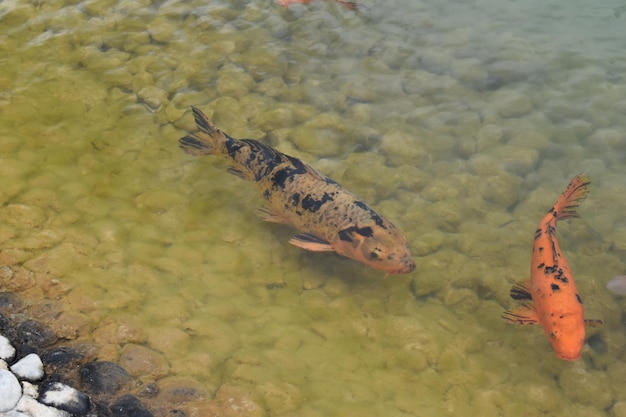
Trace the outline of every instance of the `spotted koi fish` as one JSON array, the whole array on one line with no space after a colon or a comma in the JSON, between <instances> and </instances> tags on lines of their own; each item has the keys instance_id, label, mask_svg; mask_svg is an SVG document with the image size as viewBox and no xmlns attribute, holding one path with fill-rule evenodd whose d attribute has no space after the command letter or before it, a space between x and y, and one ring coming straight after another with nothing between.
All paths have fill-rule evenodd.
<instances>
[{"instance_id":1,"label":"spotted koi fish","mask_svg":"<svg viewBox=\"0 0 626 417\"><path fill-rule=\"evenodd\" d=\"M601 320L584 320L582 300L578 292L568 264L560 249L556 236L557 221L578 216L576 209L579 203L588 196L590 181L586 174L580 174L573 178L554 206L550 209L540 222L535 232L531 262L530 282L513 285L510 294L511 298L525 302L515 308L503 313L502 317L511 323L524 324L541 324L559 359L576 360L580 358L586 334L585 324L595 326L602 324Z\"/></svg>"},{"instance_id":2,"label":"spotted koi fish","mask_svg":"<svg viewBox=\"0 0 626 417\"><path fill-rule=\"evenodd\" d=\"M358 10L359 8L358 4L356 2L339 0L334 0L343 7L347 9L354 10ZM278 0L280 4L286 7L293 3L308 4L315 0Z\"/></svg>"},{"instance_id":3,"label":"spotted koi fish","mask_svg":"<svg viewBox=\"0 0 626 417\"><path fill-rule=\"evenodd\" d=\"M411 256L405 236L388 220L377 213L358 197L299 159L284 154L253 139L236 139L217 129L199 109L191 107L199 131L179 139L180 147L189 155L217 154L229 159L232 164L229 172L247 180L254 181L268 205L256 212L266 221L291 224L301 232L289 240L290 244L312 251L331 251L391 274L411 273L417 267Z\"/></svg>"}]
</instances>

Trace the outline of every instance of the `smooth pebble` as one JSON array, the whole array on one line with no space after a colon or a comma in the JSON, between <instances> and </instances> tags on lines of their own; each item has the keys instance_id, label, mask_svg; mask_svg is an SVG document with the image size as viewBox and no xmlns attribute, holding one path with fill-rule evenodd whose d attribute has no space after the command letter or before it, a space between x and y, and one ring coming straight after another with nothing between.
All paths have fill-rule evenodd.
<instances>
[{"instance_id":1,"label":"smooth pebble","mask_svg":"<svg viewBox=\"0 0 626 417\"><path fill-rule=\"evenodd\" d=\"M616 294L621 295L626 295L626 275L621 275L615 277L608 282L607 287L610 291Z\"/></svg>"},{"instance_id":2,"label":"smooth pebble","mask_svg":"<svg viewBox=\"0 0 626 417\"><path fill-rule=\"evenodd\" d=\"M0 359L7 360L8 360L12 359L15 354L15 349L7 338L1 335L0 336Z\"/></svg>"},{"instance_id":3,"label":"smooth pebble","mask_svg":"<svg viewBox=\"0 0 626 417\"><path fill-rule=\"evenodd\" d=\"M22 396L22 389L20 384L16 377L10 372L6 370L0 370L0 394L0 414L11 410L15 407Z\"/></svg>"},{"instance_id":4,"label":"smooth pebble","mask_svg":"<svg viewBox=\"0 0 626 417\"><path fill-rule=\"evenodd\" d=\"M34 381L41 379L44 375L43 363L42 363L41 359L37 354L31 353L21 359L11 366L11 371L19 377L19 378Z\"/></svg>"}]
</instances>

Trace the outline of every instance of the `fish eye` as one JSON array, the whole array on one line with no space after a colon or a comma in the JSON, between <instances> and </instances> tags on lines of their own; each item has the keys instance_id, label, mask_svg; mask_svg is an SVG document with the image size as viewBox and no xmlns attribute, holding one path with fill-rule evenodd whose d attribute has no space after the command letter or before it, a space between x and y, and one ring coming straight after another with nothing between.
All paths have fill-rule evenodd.
<instances>
[{"instance_id":1,"label":"fish eye","mask_svg":"<svg viewBox=\"0 0 626 417\"><path fill-rule=\"evenodd\" d=\"M375 248L374 250L369 253L369 258L370 260L374 260L380 258L380 255L382 251L378 248Z\"/></svg>"}]
</instances>

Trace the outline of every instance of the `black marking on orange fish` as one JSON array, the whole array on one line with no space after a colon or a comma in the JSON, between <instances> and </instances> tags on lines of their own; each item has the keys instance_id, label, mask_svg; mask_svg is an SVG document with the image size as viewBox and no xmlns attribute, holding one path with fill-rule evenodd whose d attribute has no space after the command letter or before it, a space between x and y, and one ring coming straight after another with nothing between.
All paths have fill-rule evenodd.
<instances>
[{"instance_id":1,"label":"black marking on orange fish","mask_svg":"<svg viewBox=\"0 0 626 417\"><path fill-rule=\"evenodd\" d=\"M556 291L560 290L560 288L558 284L556 284L552 283L551 286L552 291Z\"/></svg>"},{"instance_id":2,"label":"black marking on orange fish","mask_svg":"<svg viewBox=\"0 0 626 417\"><path fill-rule=\"evenodd\" d=\"M385 223L381 217L368 206L364 202L356 200L353 204L367 211L376 224L384 229L387 229Z\"/></svg>"},{"instance_id":3,"label":"black marking on orange fish","mask_svg":"<svg viewBox=\"0 0 626 417\"><path fill-rule=\"evenodd\" d=\"M541 269L544 268L545 264L543 261L542 263L540 263L537 267L537 269Z\"/></svg>"},{"instance_id":4,"label":"black marking on orange fish","mask_svg":"<svg viewBox=\"0 0 626 417\"><path fill-rule=\"evenodd\" d=\"M557 272L554 276L555 279L563 283L567 284L569 281L564 272L560 267Z\"/></svg>"},{"instance_id":5,"label":"black marking on orange fish","mask_svg":"<svg viewBox=\"0 0 626 417\"><path fill-rule=\"evenodd\" d=\"M578 302L578 303L583 304L582 299L578 293L575 294L575 295Z\"/></svg>"},{"instance_id":6,"label":"black marking on orange fish","mask_svg":"<svg viewBox=\"0 0 626 417\"><path fill-rule=\"evenodd\" d=\"M534 239L536 240L540 238L542 234L542 232L541 228L537 228L535 234Z\"/></svg>"},{"instance_id":7,"label":"black marking on orange fish","mask_svg":"<svg viewBox=\"0 0 626 417\"><path fill-rule=\"evenodd\" d=\"M318 201L309 194L307 194L302 200L301 207L305 210L312 212L317 212L322 206L328 202L333 201L333 197L325 191L320 199Z\"/></svg>"},{"instance_id":8,"label":"black marking on orange fish","mask_svg":"<svg viewBox=\"0 0 626 417\"><path fill-rule=\"evenodd\" d=\"M373 231L370 227L366 227L360 228L356 226L353 226L339 231L339 238L344 241L353 242L352 233L356 233L364 237L369 237L373 236Z\"/></svg>"},{"instance_id":9,"label":"black marking on orange fish","mask_svg":"<svg viewBox=\"0 0 626 417\"><path fill-rule=\"evenodd\" d=\"M546 275L555 273L557 270L557 266L555 265L551 265L553 266L545 266L544 268L544 272Z\"/></svg>"}]
</instances>

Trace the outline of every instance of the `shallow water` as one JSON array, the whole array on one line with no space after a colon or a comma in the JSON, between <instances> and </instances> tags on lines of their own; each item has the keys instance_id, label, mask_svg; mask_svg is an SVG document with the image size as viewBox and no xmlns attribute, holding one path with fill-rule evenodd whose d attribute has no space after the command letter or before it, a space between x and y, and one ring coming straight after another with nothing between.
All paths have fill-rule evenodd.
<instances>
[{"instance_id":1,"label":"shallow water","mask_svg":"<svg viewBox=\"0 0 626 417\"><path fill-rule=\"evenodd\" d=\"M150 375L135 374L145 383L168 374L202 384L206 401L227 387L258 406L239 410L241 416L408 416L475 415L626 416L626 341L623 319L625 300L608 292L606 282L626 271L626 230L624 166L626 158L626 13L621 2L477 2L369 1L358 14L326 1L283 8L273 1L17 1L0 1L0 261L24 272L3 285L33 298L59 300L67 311L60 319L80 319L87 329L80 337L99 343L102 359L117 360L128 343L143 344L161 355L165 363ZM413 274L382 279L384 274L338 256L303 251L288 244L292 228L258 221L253 211L261 202L252 185L226 173L226 163L215 158L189 158L177 148L177 139L194 128L189 106L197 105L231 136L257 138L310 163L368 201L406 233L418 266ZM574 175L583 170L592 176L592 192L579 209L582 219L558 223L559 240L575 276L589 317L604 319L604 327L592 330L582 360L572 364L557 360L540 328L509 326L499 315L515 303L507 297L512 281L527 277L534 227Z\"/></svg>"}]
</instances>

